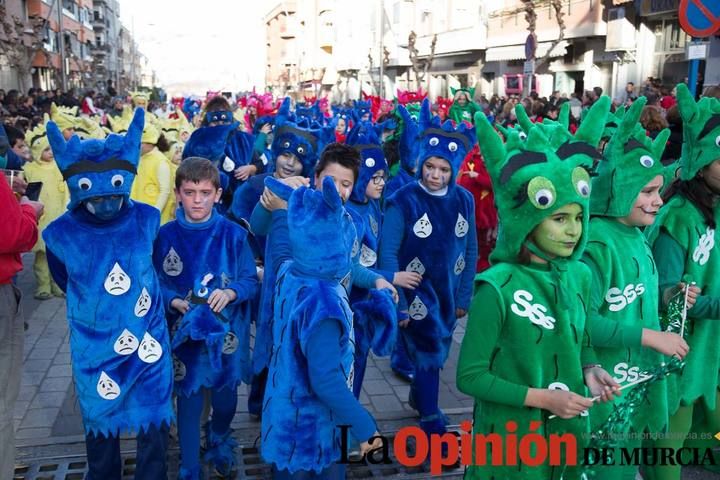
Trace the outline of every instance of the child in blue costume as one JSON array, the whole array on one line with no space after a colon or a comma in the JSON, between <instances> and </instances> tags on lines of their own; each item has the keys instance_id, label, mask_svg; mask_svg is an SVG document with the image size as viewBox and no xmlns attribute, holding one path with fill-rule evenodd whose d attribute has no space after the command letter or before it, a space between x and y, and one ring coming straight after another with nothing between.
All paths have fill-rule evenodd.
<instances>
[{"instance_id":1,"label":"child in blue costume","mask_svg":"<svg viewBox=\"0 0 720 480\"><path fill-rule=\"evenodd\" d=\"M272 150L274 169L273 177L279 179L296 178L299 174L306 178L311 174L323 147L328 133L332 136L332 129L325 130L304 128L289 120L289 112L290 100L286 98L280 108L276 119ZM256 326L255 341L253 351L253 381L248 403L249 412L258 417L261 413L268 359L272 342L271 328L273 292L275 281L274 271L269 268L263 272ZM234 196L231 212L236 219L242 218L250 221L252 231L263 246L269 233L270 214L257 204L265 187L262 182L267 175L253 178L239 189ZM265 266L272 266L273 252L265 246L263 262Z\"/></svg>"},{"instance_id":2,"label":"child in blue costume","mask_svg":"<svg viewBox=\"0 0 720 480\"><path fill-rule=\"evenodd\" d=\"M351 394L353 358L353 318L343 281L349 277L352 268L351 249L357 241L355 229L331 178L327 176L323 178L322 191L301 187L289 194L289 188L270 178L267 183L274 191L287 190L281 196L289 199L286 206L273 211L273 235L268 241L277 252L292 252L276 255L273 267L278 269L273 328L275 342L271 359L262 424L262 457L273 464L273 479L345 479L344 465L335 463L340 459L341 432L337 425L350 425L350 434L362 441L361 452L369 448L367 441L376 431L375 421Z\"/></svg>"},{"instance_id":3,"label":"child in blue costume","mask_svg":"<svg viewBox=\"0 0 720 480\"><path fill-rule=\"evenodd\" d=\"M359 175L346 206L353 218L360 243L359 264L373 271L397 286L412 288L418 286L422 277L416 272L386 272L377 270L377 264L380 230L382 223L382 214L379 203L384 189L388 168L379 139L371 122L365 121L356 124L347 138L347 144L352 146L360 153L361 161ZM351 306L356 315L354 323L355 338L354 395L359 398L370 348L372 335L369 335L369 328L363 315L358 315L357 304L367 299L368 289L354 286L350 293ZM376 354L385 355L389 354L373 345Z\"/></svg>"},{"instance_id":4,"label":"child in blue costume","mask_svg":"<svg viewBox=\"0 0 720 480\"><path fill-rule=\"evenodd\" d=\"M177 394L179 439L181 455L180 479L199 479L200 418L203 407L203 389L211 392L212 416L209 426L205 460L212 462L221 474L228 475L236 464L230 427L236 408L238 383L249 380L249 332L250 316L248 300L254 296L256 285L255 263L247 239L247 232L215 211L213 207L221 195L219 173L209 160L194 157L183 161L176 174L175 191L179 205L177 219L161 227L153 255L153 262L158 273L170 319L175 369L175 390Z\"/></svg>"},{"instance_id":5,"label":"child in blue costume","mask_svg":"<svg viewBox=\"0 0 720 480\"><path fill-rule=\"evenodd\" d=\"M398 128L402 129L398 140L398 148L400 160L400 168L397 174L388 181L385 190L385 198L389 198L395 192L405 185L414 182L416 178L415 172L417 168L418 152L419 145L418 140L419 129L417 121L413 118L404 106L398 105L396 110L400 117L402 125Z\"/></svg>"},{"instance_id":6,"label":"child in blue costume","mask_svg":"<svg viewBox=\"0 0 720 480\"><path fill-rule=\"evenodd\" d=\"M75 387L85 427L89 480L119 480L122 475L119 436L122 432L136 432L138 445L136 479L166 478L167 429L173 419L172 402L172 365L160 286L151 261L154 241L159 228L160 212L149 205L129 201L129 194L139 160L144 111L138 108L125 136L111 134L104 140L81 140L74 135L67 143L54 121L47 124L47 134L56 161L67 183L70 193L68 211L48 226L44 233L50 270L55 281L67 295L67 312Z\"/></svg>"},{"instance_id":7,"label":"child in blue costume","mask_svg":"<svg viewBox=\"0 0 720 480\"><path fill-rule=\"evenodd\" d=\"M455 128L450 120L441 125L439 117L431 118L429 101L425 100L421 108L419 123L421 133L418 142L420 146L418 180L401 188L387 200L387 207L381 235L380 268L394 272L402 270L414 271L422 275L422 281L417 289L404 289L400 298L401 337L415 366L415 375L411 389L410 399L421 415L420 426L428 433L441 433L445 431L446 420L438 406L439 371L447 358L456 321L466 313L470 303L477 250L477 242L474 223L474 199L468 191L456 185L454 179L462 161L475 142L475 131L463 124Z\"/></svg>"}]
</instances>

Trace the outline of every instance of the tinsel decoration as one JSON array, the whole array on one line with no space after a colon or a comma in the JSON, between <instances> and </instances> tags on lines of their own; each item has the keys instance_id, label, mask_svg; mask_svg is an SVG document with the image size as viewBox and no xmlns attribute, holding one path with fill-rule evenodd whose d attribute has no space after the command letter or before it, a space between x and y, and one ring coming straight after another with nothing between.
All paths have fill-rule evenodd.
<instances>
[{"instance_id":1,"label":"tinsel decoration","mask_svg":"<svg viewBox=\"0 0 720 480\"><path fill-rule=\"evenodd\" d=\"M666 311L661 315L660 320L661 329L664 331L679 334L682 329L682 320L684 305L684 296L683 291L679 291L669 301ZM687 335L693 331L693 321L686 321L683 337L687 340Z\"/></svg>"}]
</instances>

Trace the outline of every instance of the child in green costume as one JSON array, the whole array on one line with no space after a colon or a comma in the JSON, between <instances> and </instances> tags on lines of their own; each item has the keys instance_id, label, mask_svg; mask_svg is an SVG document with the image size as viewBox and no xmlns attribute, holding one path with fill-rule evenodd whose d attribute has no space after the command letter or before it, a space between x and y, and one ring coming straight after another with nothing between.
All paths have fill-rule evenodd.
<instances>
[{"instance_id":1,"label":"child in green costume","mask_svg":"<svg viewBox=\"0 0 720 480\"><path fill-rule=\"evenodd\" d=\"M647 98L641 96L628 110L615 117L617 123L598 166L598 175L593 179L590 206L591 217L588 242L583 259L593 273L587 328L599 362L612 374L618 383L625 384L639 380L641 371L656 367L664 360L663 355L684 357L689 347L679 334L660 331L658 313L658 275L650 248L640 228L652 225L663 203L660 194L666 172L674 172L675 165L663 165L660 161L670 130L662 130L653 143L638 122ZM642 403L635 407L628 438L618 439L617 447L634 448L641 446L640 434L646 432L660 432L667 423L667 392L665 380L653 383ZM613 453L617 464L595 468L595 480L635 480L637 466L620 464L621 452L617 450ZM623 402L621 398L596 407L590 411L591 430L596 431L607 419L617 404Z\"/></svg>"},{"instance_id":2,"label":"child in green costume","mask_svg":"<svg viewBox=\"0 0 720 480\"><path fill-rule=\"evenodd\" d=\"M604 97L594 107L573 138L564 125L550 123L529 125L525 139L515 130L509 131L506 146L481 113L475 117L478 138L493 184L500 222L498 242L490 258L493 266L475 278L475 292L461 349L457 373L458 389L475 398L473 435L496 433L505 439L514 432L518 439L531 431L547 438L552 434L573 434L580 449L588 429L587 411L594 403L586 394L586 387L603 401L609 400L618 387L610 375L598 366L586 332L585 325L590 296L591 276L589 269L578 260L585 246L589 216L590 182L589 174L610 100ZM485 458L475 456L466 473L465 479L542 480L578 478L579 470L564 467L573 460L564 455L561 462L551 462L547 459L540 465L492 465L492 448L488 445ZM520 105L519 112L527 116Z\"/></svg>"},{"instance_id":3,"label":"child in green costume","mask_svg":"<svg viewBox=\"0 0 720 480\"><path fill-rule=\"evenodd\" d=\"M686 365L676 381L670 380L668 403L670 417L668 429L671 434L667 438L654 442L654 447L682 448L684 435L690 432L694 413L704 413L706 429L712 435L720 430L720 412L718 408L720 357L720 253L716 247L714 236L720 217L718 202L720 198L720 100L706 96L696 103L685 84L678 84L677 89L678 105L683 122L684 141L681 161L681 175L665 193L667 204L661 211L654 227L648 234L658 268L660 292L678 283L685 273L698 285L689 292L689 304L696 303L688 312L686 324L687 340L691 350L686 359ZM680 466L664 466L649 469L647 477L662 480L680 479ZM666 304L670 295L665 294L662 299ZM718 443L713 440L710 448Z\"/></svg>"}]
</instances>

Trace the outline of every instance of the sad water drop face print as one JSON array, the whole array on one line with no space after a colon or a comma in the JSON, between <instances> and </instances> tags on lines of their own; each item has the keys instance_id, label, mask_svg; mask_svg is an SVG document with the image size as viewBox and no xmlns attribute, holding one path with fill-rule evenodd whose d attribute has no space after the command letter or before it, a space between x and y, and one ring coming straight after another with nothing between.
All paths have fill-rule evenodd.
<instances>
[{"instance_id":1,"label":"sad water drop face print","mask_svg":"<svg viewBox=\"0 0 720 480\"><path fill-rule=\"evenodd\" d=\"M97 391L100 397L106 400L113 400L117 398L120 394L121 390L117 382L110 377L103 371L102 371L99 379L97 385Z\"/></svg>"},{"instance_id":2,"label":"sad water drop face print","mask_svg":"<svg viewBox=\"0 0 720 480\"><path fill-rule=\"evenodd\" d=\"M134 312L135 316L141 318L145 316L148 312L151 306L152 302L149 293L145 287L143 287L140 295L136 303L134 308Z\"/></svg>"},{"instance_id":3,"label":"sad water drop face print","mask_svg":"<svg viewBox=\"0 0 720 480\"><path fill-rule=\"evenodd\" d=\"M117 296L124 294L130 289L131 283L130 278L120 265L116 262L104 281L104 287L107 292L112 295Z\"/></svg>"},{"instance_id":4,"label":"sad water drop face print","mask_svg":"<svg viewBox=\"0 0 720 480\"><path fill-rule=\"evenodd\" d=\"M163 353L162 347L158 341L149 334L149 332L145 332L145 333L138 349L138 355L141 360L146 363L155 363L160 359Z\"/></svg>"},{"instance_id":5,"label":"sad water drop face print","mask_svg":"<svg viewBox=\"0 0 720 480\"><path fill-rule=\"evenodd\" d=\"M421 217L421 218L417 220L413 227L413 231L417 237L422 238L428 238L432 233L433 227L426 212Z\"/></svg>"},{"instance_id":6,"label":"sad water drop face print","mask_svg":"<svg viewBox=\"0 0 720 480\"><path fill-rule=\"evenodd\" d=\"M119 355L130 355L134 353L139 347L139 343L137 337L128 330L124 329L120 336L117 339L114 344L114 351Z\"/></svg>"}]
</instances>

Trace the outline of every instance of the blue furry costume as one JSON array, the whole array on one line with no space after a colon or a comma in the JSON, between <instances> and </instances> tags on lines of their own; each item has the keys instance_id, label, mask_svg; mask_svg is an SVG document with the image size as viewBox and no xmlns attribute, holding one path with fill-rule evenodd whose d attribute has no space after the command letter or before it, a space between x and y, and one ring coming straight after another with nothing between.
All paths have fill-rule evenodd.
<instances>
[{"instance_id":1,"label":"blue furry costume","mask_svg":"<svg viewBox=\"0 0 720 480\"><path fill-rule=\"evenodd\" d=\"M366 199L366 189L376 173L382 171L387 175L388 168L379 139L371 122L361 121L356 124L347 137L347 144L356 148L360 154L361 162L358 178L354 185L349 201L346 206L353 218L358 236L359 244L359 264L374 271L392 283L394 272L377 271L380 229L382 224L382 215L378 199ZM363 310L358 304L367 300L369 290L358 286L353 286L350 295L350 301L356 316L354 323L355 339L355 372L353 390L357 399L360 395L368 354L371 346L377 355L388 355L395 340L394 334L385 348L371 344L372 336L369 331L368 317L357 314ZM388 309L395 311L394 305L390 304Z\"/></svg>"},{"instance_id":2,"label":"blue furry costume","mask_svg":"<svg viewBox=\"0 0 720 480\"><path fill-rule=\"evenodd\" d=\"M420 130L417 181L406 185L387 199L387 208L381 236L380 269L392 271L416 271L424 277L419 287L413 290L402 289L399 310L408 312L409 324L400 330L403 343L415 365L416 375L411 392L411 401L420 409L422 427L431 432L444 431L444 419L437 406L437 375L447 358L456 322L456 309L467 310L470 303L477 250L477 243L474 224L474 199L469 192L455 184L454 180L462 160L475 143L475 132L464 124L455 128L450 121L441 124L439 117L431 118L429 103L426 99L421 108L419 123ZM423 164L431 157L444 158L450 165L452 173L446 192L429 192L422 183Z\"/></svg>"},{"instance_id":3,"label":"blue furry costume","mask_svg":"<svg viewBox=\"0 0 720 480\"><path fill-rule=\"evenodd\" d=\"M401 131L398 143L398 148L400 160L400 168L397 174L388 181L384 193L384 197L388 198L399 189L415 180L414 173L417 167L419 142L418 143L419 127L417 121L413 118L404 106L398 104L397 111L402 120Z\"/></svg>"},{"instance_id":4,"label":"blue furry costume","mask_svg":"<svg viewBox=\"0 0 720 480\"><path fill-rule=\"evenodd\" d=\"M364 441L373 434L375 427L373 420L359 404L350 391L353 380L353 319L344 282L350 275L352 267L351 250L357 238L352 219L344 207L330 177L324 179L322 192L302 187L289 194L288 189L272 179L268 179L268 186L285 190L284 196L289 196L288 211L273 211L273 223L286 226L286 235L277 235L269 241L292 238L290 245L274 245L279 254L287 249L291 250L291 259L286 255L278 256L274 264L278 271L274 305L273 346L262 420L262 454L264 459L273 464L277 478L292 478L297 474L313 472L321 475L313 478L344 478L342 467L334 464L341 457L339 424L349 424L354 438ZM325 351L334 349L330 357Z\"/></svg>"},{"instance_id":5,"label":"blue furry costume","mask_svg":"<svg viewBox=\"0 0 720 480\"><path fill-rule=\"evenodd\" d=\"M138 108L125 136L111 134L104 140L81 140L75 135L66 143L55 122L48 122L47 133L56 160L70 191L68 211L48 226L44 232L51 272L55 281L67 292L67 317L71 333L70 344L75 385L88 441L89 478L100 478L106 473L95 470L99 456L101 464L109 454L118 462L104 472L119 468L119 444L96 456L97 440L102 436L111 443L124 431L138 432L138 438L145 433L166 428L173 419L172 402L172 362L160 286L151 261L153 244L159 228L159 212L151 206L130 201L129 194L140 155L140 142L144 121L144 111ZM121 208L115 218L104 222L94 217L89 200L104 197L120 199ZM154 453L162 452L164 465L164 448L160 447ZM138 471L141 476L144 467L139 464Z\"/></svg>"},{"instance_id":6,"label":"blue furry costume","mask_svg":"<svg viewBox=\"0 0 720 480\"><path fill-rule=\"evenodd\" d=\"M254 295L256 284L255 264L247 240L248 234L244 229L214 212L209 220L200 224L186 222L183 211L179 210L177 219L163 226L160 230L153 255L153 262L158 273L166 306L170 315L173 350L175 358L175 390L185 397L203 387L216 389L235 388L238 383L249 378L249 300ZM237 298L218 315L214 314L206 303L207 296L216 288L229 288L236 292ZM169 305L174 298L183 299L190 297L191 310L180 318ZM213 277L202 282L209 273Z\"/></svg>"}]
</instances>

